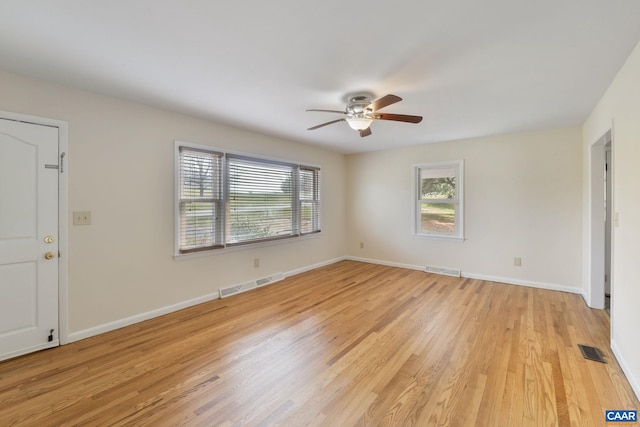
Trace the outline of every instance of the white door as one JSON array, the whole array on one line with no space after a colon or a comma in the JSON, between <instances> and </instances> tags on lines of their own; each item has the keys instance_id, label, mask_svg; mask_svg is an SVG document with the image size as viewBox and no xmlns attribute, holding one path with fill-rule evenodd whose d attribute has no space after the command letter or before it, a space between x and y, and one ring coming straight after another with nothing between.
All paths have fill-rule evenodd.
<instances>
[{"instance_id":1,"label":"white door","mask_svg":"<svg viewBox=\"0 0 640 427\"><path fill-rule=\"evenodd\" d=\"M58 134L58 128L9 120L0 119L0 360L58 345Z\"/></svg>"}]
</instances>

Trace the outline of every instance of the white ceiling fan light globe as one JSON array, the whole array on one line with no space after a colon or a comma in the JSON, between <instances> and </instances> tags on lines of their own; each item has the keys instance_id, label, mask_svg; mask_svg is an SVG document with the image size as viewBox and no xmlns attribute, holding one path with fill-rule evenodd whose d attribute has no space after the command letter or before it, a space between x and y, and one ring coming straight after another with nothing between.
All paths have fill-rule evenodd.
<instances>
[{"instance_id":1,"label":"white ceiling fan light globe","mask_svg":"<svg viewBox=\"0 0 640 427\"><path fill-rule=\"evenodd\" d=\"M360 131L367 129L371 124L373 121L373 119L364 117L354 117L352 118L348 118L346 119L350 127L355 130Z\"/></svg>"}]
</instances>

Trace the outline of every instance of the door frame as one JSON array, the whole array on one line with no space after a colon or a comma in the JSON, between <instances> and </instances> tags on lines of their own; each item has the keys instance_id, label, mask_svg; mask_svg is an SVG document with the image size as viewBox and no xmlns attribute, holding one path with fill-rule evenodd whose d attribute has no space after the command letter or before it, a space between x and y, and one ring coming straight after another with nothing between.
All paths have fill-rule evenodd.
<instances>
[{"instance_id":1,"label":"door frame","mask_svg":"<svg viewBox=\"0 0 640 427\"><path fill-rule=\"evenodd\" d=\"M60 120L47 118L0 110L0 118L39 125L58 127L58 160L64 152L63 169L58 171L58 244L60 255L58 262L58 330L59 341L61 345L68 343L68 228L68 179L69 169L68 136L68 122Z\"/></svg>"},{"instance_id":2,"label":"door frame","mask_svg":"<svg viewBox=\"0 0 640 427\"><path fill-rule=\"evenodd\" d=\"M604 285L605 299L606 300L607 295L611 296L612 257L613 245L613 186L613 153L611 139L604 147L606 172L605 173L605 198L606 202L605 223L605 281Z\"/></svg>"},{"instance_id":3,"label":"door frame","mask_svg":"<svg viewBox=\"0 0 640 427\"><path fill-rule=\"evenodd\" d=\"M605 211L604 206L605 184L605 146L610 145L612 153L612 162L610 166L613 171L613 127L590 146L589 209L589 252L588 303L589 307L597 309L604 309L605 303L605 285L604 281L605 269ZM612 190L611 199L607 201L613 207L615 203ZM613 288L613 272L610 273L609 282ZM611 254L611 271L613 271L613 254ZM613 241L613 231L610 237Z\"/></svg>"}]
</instances>

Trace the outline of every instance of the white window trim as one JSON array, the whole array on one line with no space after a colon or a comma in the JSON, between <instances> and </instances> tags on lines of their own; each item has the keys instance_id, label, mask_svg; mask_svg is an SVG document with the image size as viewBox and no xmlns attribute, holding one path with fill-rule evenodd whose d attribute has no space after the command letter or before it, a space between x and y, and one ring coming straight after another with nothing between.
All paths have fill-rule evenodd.
<instances>
[{"instance_id":1,"label":"white window trim","mask_svg":"<svg viewBox=\"0 0 640 427\"><path fill-rule=\"evenodd\" d=\"M207 250L185 253L180 253L180 229L179 225L180 217L179 201L180 193L180 180L176 178L180 175L180 147L184 147L209 151L216 151L233 155L257 158L268 161L291 163L295 163L315 168L322 169L320 165L311 163L272 157L258 154L232 150L206 145L192 143L178 140L174 140L174 195L173 199L174 209L174 252L173 256L175 260L184 260L192 258L199 258L254 249L264 247L294 243L323 236L326 229L322 220L322 207L318 214L318 221L320 225L320 231L312 233L304 234L300 235L295 238L278 239L266 241L261 241L235 246L229 246L211 250ZM322 183L320 179L318 191L320 196L320 200L322 200Z\"/></svg>"},{"instance_id":2,"label":"white window trim","mask_svg":"<svg viewBox=\"0 0 640 427\"><path fill-rule=\"evenodd\" d=\"M412 203L411 222L412 226L411 237L435 239L456 240L464 241L464 159L459 160L435 162L416 164L412 165ZM456 191L458 202L458 209L456 209L456 234L426 233L421 231L420 223L421 219L421 215L419 211L419 201L418 194L420 176L418 172L422 169L444 169L447 168L454 168L457 170L456 179Z\"/></svg>"}]
</instances>

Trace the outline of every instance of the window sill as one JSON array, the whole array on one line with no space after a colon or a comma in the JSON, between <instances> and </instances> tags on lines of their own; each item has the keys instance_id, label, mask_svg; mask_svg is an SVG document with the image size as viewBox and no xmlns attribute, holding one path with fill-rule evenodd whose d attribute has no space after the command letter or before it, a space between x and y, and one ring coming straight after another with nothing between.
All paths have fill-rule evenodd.
<instances>
[{"instance_id":1,"label":"window sill","mask_svg":"<svg viewBox=\"0 0 640 427\"><path fill-rule=\"evenodd\" d=\"M453 241L459 241L464 242L465 238L462 236L453 236L434 234L418 234L415 233L411 234L412 239L413 238L424 239L429 239Z\"/></svg>"},{"instance_id":2,"label":"window sill","mask_svg":"<svg viewBox=\"0 0 640 427\"><path fill-rule=\"evenodd\" d=\"M321 237L323 236L323 231L313 233L301 236L284 239L267 241L254 243L243 245L201 251L182 254L178 253L174 253L173 257L175 261L181 261L206 257L250 250L279 245L288 244L304 241Z\"/></svg>"}]
</instances>

